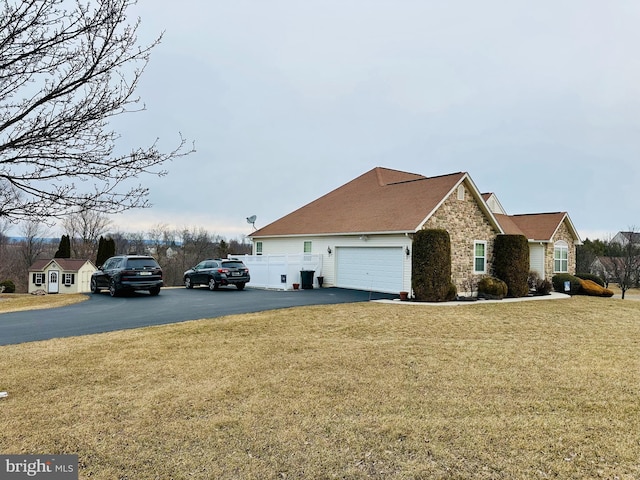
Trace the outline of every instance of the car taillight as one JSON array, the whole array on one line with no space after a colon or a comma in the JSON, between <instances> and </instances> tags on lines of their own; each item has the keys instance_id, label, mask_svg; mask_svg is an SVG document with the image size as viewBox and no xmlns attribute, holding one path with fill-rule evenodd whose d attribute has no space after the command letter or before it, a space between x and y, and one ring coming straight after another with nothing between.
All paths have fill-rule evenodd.
<instances>
[{"instance_id":1,"label":"car taillight","mask_svg":"<svg viewBox=\"0 0 640 480\"><path fill-rule=\"evenodd\" d=\"M221 268L217 270L219 271L218 272L222 274L228 274L230 270Z\"/></svg>"}]
</instances>

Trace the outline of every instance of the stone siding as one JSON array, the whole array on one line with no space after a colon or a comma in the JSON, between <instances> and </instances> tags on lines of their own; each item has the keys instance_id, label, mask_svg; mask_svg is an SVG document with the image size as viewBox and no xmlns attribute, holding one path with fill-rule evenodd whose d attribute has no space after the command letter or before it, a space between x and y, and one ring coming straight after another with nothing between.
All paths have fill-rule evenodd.
<instances>
[{"instance_id":1,"label":"stone siding","mask_svg":"<svg viewBox=\"0 0 640 480\"><path fill-rule=\"evenodd\" d=\"M553 275L555 275L554 266L554 246L556 241L564 240L568 246L568 273L572 274L576 274L576 253L575 238L571 235L570 231L565 222L563 222L559 227L552 239L550 243L546 245L545 260L545 272L548 272L546 277L550 280Z\"/></svg>"},{"instance_id":2,"label":"stone siding","mask_svg":"<svg viewBox=\"0 0 640 480\"><path fill-rule=\"evenodd\" d=\"M458 200L457 190L451 194L424 225L424 229L443 229L449 232L451 244L452 280L460 293L467 291L466 286L470 279L478 280L482 274L474 275L474 241L487 241L486 262L486 274L492 273L494 239L498 233L491 224L468 188L463 184L465 188L464 200Z\"/></svg>"}]
</instances>

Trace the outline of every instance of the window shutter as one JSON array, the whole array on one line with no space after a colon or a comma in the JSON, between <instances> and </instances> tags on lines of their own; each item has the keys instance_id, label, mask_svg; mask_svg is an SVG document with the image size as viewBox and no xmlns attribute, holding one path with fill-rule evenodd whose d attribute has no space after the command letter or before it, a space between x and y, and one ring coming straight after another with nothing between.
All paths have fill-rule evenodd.
<instances>
[{"instance_id":1,"label":"window shutter","mask_svg":"<svg viewBox=\"0 0 640 480\"><path fill-rule=\"evenodd\" d=\"M33 273L32 276L32 283L34 283L35 285L36 281L36 273Z\"/></svg>"},{"instance_id":2,"label":"window shutter","mask_svg":"<svg viewBox=\"0 0 640 480\"><path fill-rule=\"evenodd\" d=\"M71 276L71 282L69 283L74 284L75 284L75 274L72 273Z\"/></svg>"}]
</instances>

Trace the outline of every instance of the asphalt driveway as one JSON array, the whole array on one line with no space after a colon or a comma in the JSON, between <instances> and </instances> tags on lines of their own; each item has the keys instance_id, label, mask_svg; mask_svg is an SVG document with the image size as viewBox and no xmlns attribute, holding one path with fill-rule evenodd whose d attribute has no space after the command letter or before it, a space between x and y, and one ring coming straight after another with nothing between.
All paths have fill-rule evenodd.
<instances>
[{"instance_id":1,"label":"asphalt driveway","mask_svg":"<svg viewBox=\"0 0 640 480\"><path fill-rule=\"evenodd\" d=\"M90 298L84 302L59 308L8 313L0 314L0 345L4 345L106 332L237 314L256 312L297 306L362 302L379 299L392 298L396 296L379 293L335 288L328 288L291 291L277 291L247 288L241 291L231 287L212 292L205 288L197 288L190 290L183 288L163 288L159 296L153 297L145 293L134 294L130 296L112 298L106 292L95 295L88 294Z\"/></svg>"}]
</instances>

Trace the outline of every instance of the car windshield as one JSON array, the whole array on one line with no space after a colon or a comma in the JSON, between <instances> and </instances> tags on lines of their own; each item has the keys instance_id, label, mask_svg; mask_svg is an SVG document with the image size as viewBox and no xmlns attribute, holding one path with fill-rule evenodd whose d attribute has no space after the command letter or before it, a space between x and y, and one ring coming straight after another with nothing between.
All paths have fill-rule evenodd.
<instances>
[{"instance_id":1,"label":"car windshield","mask_svg":"<svg viewBox=\"0 0 640 480\"><path fill-rule=\"evenodd\" d=\"M241 262L223 262L223 266L226 268L246 268L244 264Z\"/></svg>"},{"instance_id":2,"label":"car windshield","mask_svg":"<svg viewBox=\"0 0 640 480\"><path fill-rule=\"evenodd\" d=\"M134 259L128 259L127 268L137 269L150 268L157 268L158 266L157 262L151 258L136 258Z\"/></svg>"}]
</instances>

